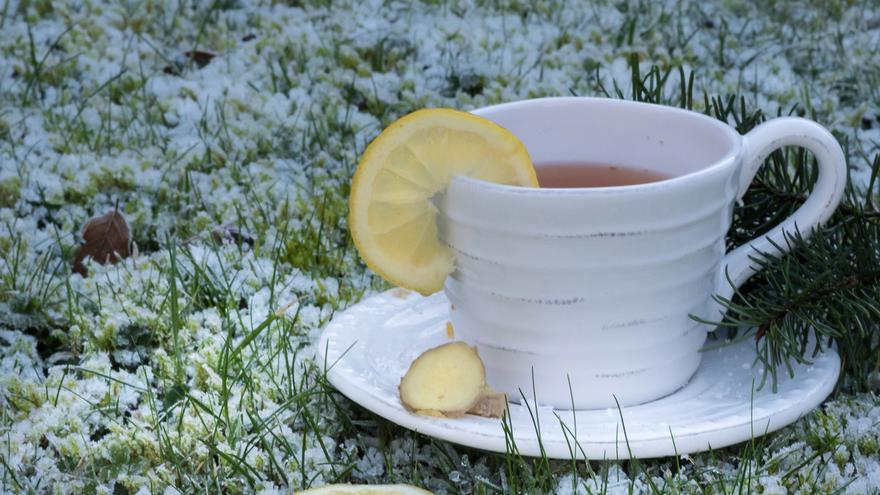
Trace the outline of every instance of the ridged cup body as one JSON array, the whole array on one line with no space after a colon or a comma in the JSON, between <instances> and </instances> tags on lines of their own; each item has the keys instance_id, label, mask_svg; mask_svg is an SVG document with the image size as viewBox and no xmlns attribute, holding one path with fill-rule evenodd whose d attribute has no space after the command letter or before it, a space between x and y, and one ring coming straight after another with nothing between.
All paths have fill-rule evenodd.
<instances>
[{"instance_id":1,"label":"ridged cup body","mask_svg":"<svg viewBox=\"0 0 880 495\"><path fill-rule=\"evenodd\" d=\"M649 105L592 98L553 98L489 107L476 112L508 128L524 142L534 163L592 162L639 167L673 177L662 182L622 187L569 189L539 189L504 186L458 177L438 201L442 237L455 250L457 267L445 284L456 337L476 345L486 365L489 385L506 392L512 400L532 396L533 383L538 401L559 408L601 408L637 404L665 396L685 384L699 364L708 326L693 319L721 317L712 296L724 279L719 269L739 183L740 136L721 123L695 113Z\"/></svg>"}]
</instances>

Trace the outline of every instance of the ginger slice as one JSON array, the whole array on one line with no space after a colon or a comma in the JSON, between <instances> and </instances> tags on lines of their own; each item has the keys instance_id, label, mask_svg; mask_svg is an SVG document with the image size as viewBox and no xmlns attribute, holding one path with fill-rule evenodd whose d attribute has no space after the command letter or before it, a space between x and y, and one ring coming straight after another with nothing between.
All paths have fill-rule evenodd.
<instances>
[{"instance_id":1,"label":"ginger slice","mask_svg":"<svg viewBox=\"0 0 880 495\"><path fill-rule=\"evenodd\" d=\"M419 414L440 417L459 417L467 413L471 413L489 417L501 417L506 407L506 395L495 391L486 385L486 377L484 365L476 349L462 342L451 342L425 351L415 360L401 380L399 387L401 402L407 410Z\"/></svg>"},{"instance_id":2,"label":"ginger slice","mask_svg":"<svg viewBox=\"0 0 880 495\"><path fill-rule=\"evenodd\" d=\"M461 342L452 342L425 351L415 360L401 380L399 388L401 401L406 408L412 412L425 411L437 411L448 417L461 416L476 405L482 394L485 383L485 368L475 348Z\"/></svg>"},{"instance_id":3,"label":"ginger slice","mask_svg":"<svg viewBox=\"0 0 880 495\"><path fill-rule=\"evenodd\" d=\"M501 418L507 408L507 397L505 393L493 390L488 385L484 387L484 391L479 400L467 413L490 418Z\"/></svg>"},{"instance_id":4,"label":"ginger slice","mask_svg":"<svg viewBox=\"0 0 880 495\"><path fill-rule=\"evenodd\" d=\"M390 294L394 297L400 299L407 299L410 295L413 292L405 288L399 287L390 290Z\"/></svg>"}]
</instances>

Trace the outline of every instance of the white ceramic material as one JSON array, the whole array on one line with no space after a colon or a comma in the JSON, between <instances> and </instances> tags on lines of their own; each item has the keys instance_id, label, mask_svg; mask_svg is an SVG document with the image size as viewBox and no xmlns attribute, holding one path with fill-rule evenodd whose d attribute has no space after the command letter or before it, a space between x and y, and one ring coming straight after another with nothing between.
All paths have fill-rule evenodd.
<instances>
[{"instance_id":1,"label":"white ceramic material","mask_svg":"<svg viewBox=\"0 0 880 495\"><path fill-rule=\"evenodd\" d=\"M814 358L811 365L794 364L794 379L781 373L777 393L772 393L769 385L760 389L761 369L753 366L755 359L754 339L749 338L741 343L705 352L699 368L687 385L665 398L642 405L607 409L571 411L529 405L539 421L541 446L528 408L511 403L509 421L516 446L521 455L540 456L542 447L550 458L624 459L675 455L722 447L747 440L791 423L820 403L832 390L837 380L840 364L836 353L832 349ZM369 298L337 315L325 330L318 344L319 363L326 363L328 380L343 394L382 417L423 434L485 450L505 452L507 440L500 420L469 416L453 419L441 419L411 414L400 403L397 388L401 377L414 359L425 350L449 341L446 331L449 303L442 292L426 298L413 294L400 298L391 291ZM543 384L536 384L538 403L543 402Z\"/></svg>"},{"instance_id":2,"label":"white ceramic material","mask_svg":"<svg viewBox=\"0 0 880 495\"><path fill-rule=\"evenodd\" d=\"M489 384L513 397L530 390L533 381L541 385L541 401L557 407L570 407L569 382L575 392L576 409L612 407L615 395L622 405L638 404L668 395L685 384L700 364L700 350L711 327L695 322L689 315L716 320L722 316L712 294L731 295L727 275L738 286L753 273L748 257L755 251L774 252L773 243L784 246L783 231L801 230L805 234L829 217L842 196L846 171L842 151L832 135L814 122L797 118L775 118L742 137L724 123L703 115L674 108L617 100L589 98L546 98L493 106L475 111L507 128L523 141L537 167L546 162L598 162L646 169L674 177L657 183L620 187L571 189L540 189L507 186L458 177L438 202L441 215L441 235L455 251L457 266L444 288L455 308L450 317L460 339L476 345L486 364ZM725 255L725 240L735 201L742 196L767 154L784 145L804 146L816 156L820 174L812 195L798 211L764 237Z\"/></svg>"}]
</instances>

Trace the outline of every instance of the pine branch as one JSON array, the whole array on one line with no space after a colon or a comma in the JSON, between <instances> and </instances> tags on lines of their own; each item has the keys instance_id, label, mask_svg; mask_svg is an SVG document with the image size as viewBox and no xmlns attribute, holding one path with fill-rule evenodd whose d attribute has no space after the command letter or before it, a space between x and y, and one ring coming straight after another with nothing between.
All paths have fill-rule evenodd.
<instances>
[{"instance_id":1,"label":"pine branch","mask_svg":"<svg viewBox=\"0 0 880 495\"><path fill-rule=\"evenodd\" d=\"M871 184L871 189L863 199L850 187L844 201L827 225L818 230L806 241L800 234L787 237L789 253L778 257L756 252L753 261L762 270L729 301L721 301L728 311L721 326L755 328L759 357L765 366L765 378L771 378L775 388L780 366L791 372L793 362L809 362L808 356L833 342L841 354L846 372L855 388L866 389L868 376L880 357L880 212L874 204L875 184ZM805 170L814 166L805 157L787 161L786 176L767 176L775 172L759 173L758 184L747 193L742 207L737 209L729 240L732 245L762 234L777 222L768 220L786 216L805 200L811 182L792 177L810 178ZM877 175L880 164L880 155L873 163L872 175ZM810 349L811 333L817 338Z\"/></svg>"},{"instance_id":2,"label":"pine branch","mask_svg":"<svg viewBox=\"0 0 880 495\"><path fill-rule=\"evenodd\" d=\"M731 300L718 299L727 310L724 320L716 323L723 327L756 329L758 358L764 363L764 380L770 378L775 386L780 368L792 374L792 363L808 363L810 358L832 343L837 346L849 384L856 390L870 390L869 373L880 369L880 207L877 200L880 195L880 157L879 153L873 160L867 188L859 190L849 183L843 201L830 221L806 240L798 234L787 237L789 253L776 257L756 252L752 260L762 270L739 289ZM787 147L773 152L759 170L743 201L735 207L733 223L727 237L727 246L731 249L763 235L795 211L807 199L818 175L818 168L813 158L804 149ZM693 73L688 76L682 68L652 68L644 75L639 71L637 55L630 62L632 74L632 100L671 105L694 110ZM733 124L738 132L745 133L767 119L761 109L750 109L744 97L703 95L703 112L722 121ZM626 97L615 85L613 93L600 88L608 96ZM795 105L787 114L804 115Z\"/></svg>"},{"instance_id":3,"label":"pine branch","mask_svg":"<svg viewBox=\"0 0 880 495\"><path fill-rule=\"evenodd\" d=\"M808 194L779 189L764 184L760 184L752 187L761 188L763 193L770 195L783 202L793 205L799 205L806 201ZM838 207L838 212L846 216L852 216L869 219L880 219L880 211L868 211L854 207L846 203L841 203ZM880 159L880 153L877 158Z\"/></svg>"},{"instance_id":4,"label":"pine branch","mask_svg":"<svg viewBox=\"0 0 880 495\"><path fill-rule=\"evenodd\" d=\"M796 313L806 307L821 303L825 298L841 292L847 290L872 286L880 282L880 271L875 270L864 274L846 277L825 287L813 288L806 294L786 302L781 310L759 325L756 334L756 340L760 340L766 332L772 325L781 323L785 317Z\"/></svg>"}]
</instances>

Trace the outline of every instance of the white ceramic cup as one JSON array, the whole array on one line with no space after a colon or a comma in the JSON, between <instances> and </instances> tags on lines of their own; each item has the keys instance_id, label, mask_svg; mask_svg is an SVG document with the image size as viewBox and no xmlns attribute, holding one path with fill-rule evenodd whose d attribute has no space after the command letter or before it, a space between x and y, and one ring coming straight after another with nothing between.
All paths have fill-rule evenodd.
<instances>
[{"instance_id":1,"label":"white ceramic cup","mask_svg":"<svg viewBox=\"0 0 880 495\"><path fill-rule=\"evenodd\" d=\"M560 408L603 408L632 405L660 398L683 386L698 367L709 326L695 321L690 315L717 321L723 315L712 294L729 297L733 291L727 276L737 287L756 271L749 259L758 251L776 254L776 246L786 246L783 233L798 230L804 235L829 218L843 194L846 170L842 149L830 133L818 124L801 118L780 118L768 121L742 136L720 121L698 113L655 105L599 98L544 98L486 107L474 112L505 127L524 142L536 167L549 162L593 162L636 167L673 177L667 180L639 185L595 188L545 189L505 186L457 176L439 200L441 235L455 251L457 265L444 287L452 306L451 317L457 338L476 345L486 365L489 384L517 401L521 392L532 401L533 383L537 402ZM812 193L800 209L763 237L725 254L725 236L731 224L734 203L741 198L762 162L774 150L785 145L805 146L818 160L819 176Z\"/></svg>"}]
</instances>

